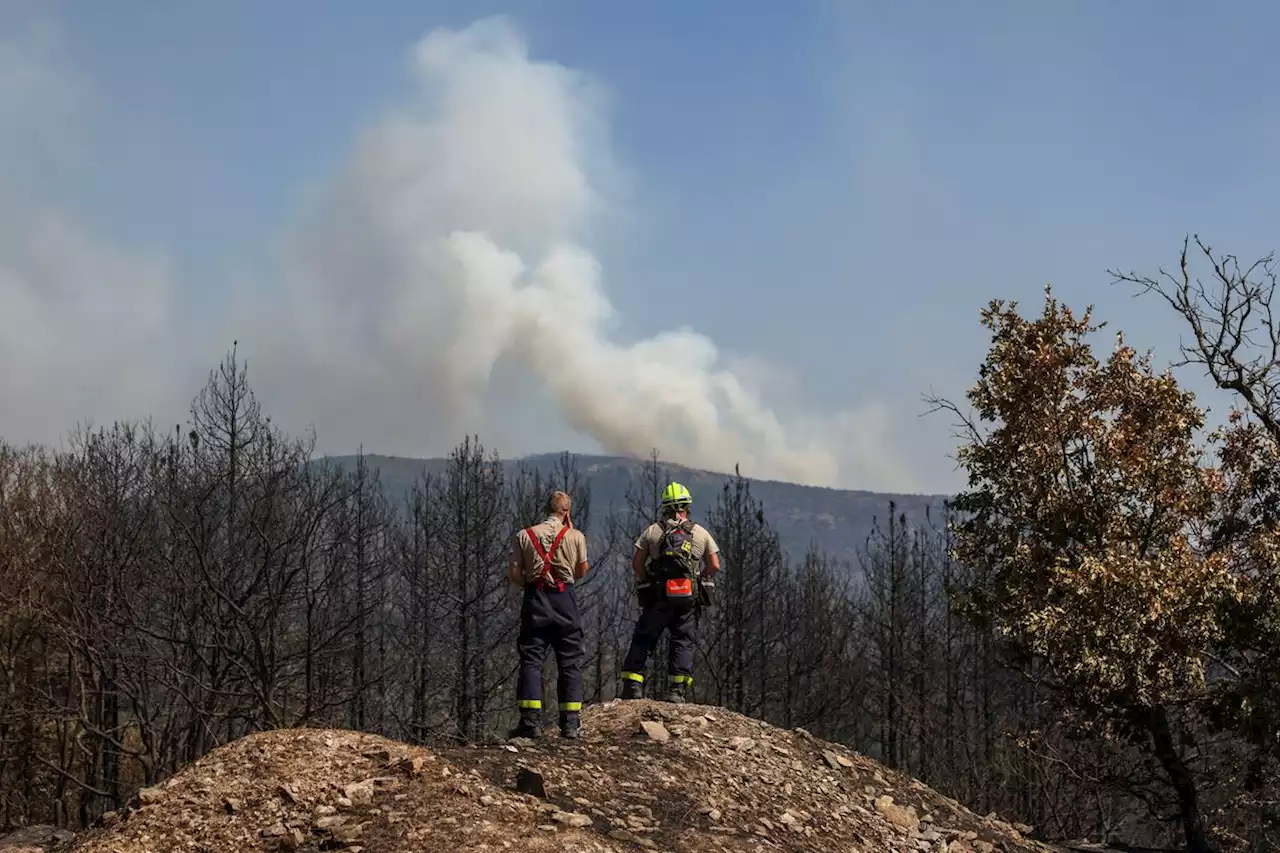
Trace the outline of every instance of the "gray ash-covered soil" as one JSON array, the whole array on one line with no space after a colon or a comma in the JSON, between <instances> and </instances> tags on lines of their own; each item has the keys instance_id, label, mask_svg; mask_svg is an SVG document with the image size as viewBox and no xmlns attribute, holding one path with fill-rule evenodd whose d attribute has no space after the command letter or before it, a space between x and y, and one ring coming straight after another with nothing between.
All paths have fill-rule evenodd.
<instances>
[{"instance_id":1,"label":"gray ash-covered soil","mask_svg":"<svg viewBox=\"0 0 1280 853\"><path fill-rule=\"evenodd\" d=\"M719 708L638 700L588 707L583 714L583 740L560 740L553 729L538 741L432 750L351 731L303 729L263 732L220 747L155 788L144 789L130 808L51 848L61 853L129 853L344 850L353 853L441 851L841 851L1024 851L1060 849L1027 838L1032 828L974 814L955 801L844 748L815 739L802 730L787 731Z\"/></svg>"}]
</instances>

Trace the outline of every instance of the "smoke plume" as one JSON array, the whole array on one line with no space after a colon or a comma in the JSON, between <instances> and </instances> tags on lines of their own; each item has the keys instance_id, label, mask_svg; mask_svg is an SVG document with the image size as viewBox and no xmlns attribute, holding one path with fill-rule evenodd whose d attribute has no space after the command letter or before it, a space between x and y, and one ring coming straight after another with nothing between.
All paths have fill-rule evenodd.
<instances>
[{"instance_id":1,"label":"smoke plume","mask_svg":"<svg viewBox=\"0 0 1280 853\"><path fill-rule=\"evenodd\" d=\"M55 442L78 421L155 416L160 424L181 421L200 380L236 339L264 408L291 432L314 425L322 453L440 454L471 431L507 455L564 448L576 432L608 452L645 455L654 447L666 461L766 478L865 488L911 489L907 466L895 452L886 410L875 404L827 415L807 411L775 368L741 358L728 364L709 338L685 326L638 338L635 319L619 315L608 295L609 281L591 247L600 245L597 224L622 209L622 172L611 156L606 92L587 76L552 62L534 60L518 28L501 17L483 19L464 29L430 31L411 52L412 93L357 138L348 160L278 236L272 263L228 288L224 317L193 309L164 254L119 247L48 203L29 203L30 189L0 174L0 347L6 370L0 378L0 436ZM25 138L58 136L82 94L75 75L43 53L0 41L0 124L15 130L35 103L62 104Z\"/></svg>"},{"instance_id":2,"label":"smoke plume","mask_svg":"<svg viewBox=\"0 0 1280 853\"><path fill-rule=\"evenodd\" d=\"M513 418L535 437L547 419L504 409L505 392L488 401L504 363L530 374L561 419L609 452L646 454L654 446L670 461L726 471L739 462L747 475L818 484L901 482L882 411L875 407L826 419L802 415L782 420L744 378L722 364L713 342L692 328L673 328L639 341L620 342L624 324L608 298L602 268L587 246L593 217L607 214L611 200L601 188L614 183L601 93L587 78L554 63L533 61L519 32L505 19L491 17L460 31L435 30L417 45L412 64L419 95L365 134L346 169L287 245L288 303L267 316L293 317L285 350L260 358L263 365L292 363L290 386L328 389L306 404L310 412L330 408L323 422L341 421L353 398L368 397L370 406L396 392L407 397L401 430L458 429ZM367 447L373 410L358 405ZM396 435L388 443L410 445L412 435ZM297 383L299 367L313 379Z\"/></svg>"}]
</instances>

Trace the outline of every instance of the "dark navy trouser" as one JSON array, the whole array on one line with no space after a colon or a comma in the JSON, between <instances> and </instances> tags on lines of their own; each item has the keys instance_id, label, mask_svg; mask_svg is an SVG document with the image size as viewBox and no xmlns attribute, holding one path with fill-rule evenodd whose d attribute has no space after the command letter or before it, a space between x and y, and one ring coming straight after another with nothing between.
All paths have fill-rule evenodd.
<instances>
[{"instance_id":1,"label":"dark navy trouser","mask_svg":"<svg viewBox=\"0 0 1280 853\"><path fill-rule=\"evenodd\" d=\"M650 655L658 643L664 630L670 630L668 671L670 684L692 685L696 646L696 611L689 609L676 609L666 602L658 601L645 606L635 626L630 647L623 663L621 677L625 679L643 683Z\"/></svg>"},{"instance_id":2,"label":"dark navy trouser","mask_svg":"<svg viewBox=\"0 0 1280 853\"><path fill-rule=\"evenodd\" d=\"M520 664L517 692L522 717L540 718L542 706L541 675L543 664L551 650L555 653L558 675L559 720L561 724L577 722L582 703L581 663L585 655L584 633L581 627L577 602L571 586L559 591L530 584L525 589L522 605L520 627L517 642Z\"/></svg>"}]
</instances>

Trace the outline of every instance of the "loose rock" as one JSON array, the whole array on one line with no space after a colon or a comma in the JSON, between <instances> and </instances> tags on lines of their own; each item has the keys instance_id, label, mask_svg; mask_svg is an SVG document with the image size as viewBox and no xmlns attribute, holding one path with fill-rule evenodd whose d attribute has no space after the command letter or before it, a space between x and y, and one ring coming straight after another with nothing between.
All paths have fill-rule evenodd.
<instances>
[{"instance_id":1,"label":"loose rock","mask_svg":"<svg viewBox=\"0 0 1280 853\"><path fill-rule=\"evenodd\" d=\"M902 806L894 803L892 796L884 795L877 798L875 802L875 807L878 812L891 822L906 829L914 831L918 829L920 823L913 808Z\"/></svg>"},{"instance_id":2,"label":"loose rock","mask_svg":"<svg viewBox=\"0 0 1280 853\"><path fill-rule=\"evenodd\" d=\"M139 802L143 805L151 805L161 802L165 797L166 793L162 788L156 787L144 787L138 791Z\"/></svg>"},{"instance_id":3,"label":"loose rock","mask_svg":"<svg viewBox=\"0 0 1280 853\"><path fill-rule=\"evenodd\" d=\"M664 724L658 721L646 720L642 720L640 724L643 732L649 739L659 743L665 743L669 742L671 736Z\"/></svg>"},{"instance_id":4,"label":"loose rock","mask_svg":"<svg viewBox=\"0 0 1280 853\"><path fill-rule=\"evenodd\" d=\"M585 707L582 720L592 737L569 748L552 738L520 747L506 743L427 749L351 731L290 730L258 733L221 747L164 782L160 799L148 792L147 805L101 821L56 853L139 853L256 850L260 853L319 853L325 851L396 853L495 853L523 851L589 853L690 850L700 853L750 853L816 851L907 853L1047 853L1053 849L1022 837L1022 829L995 817L986 821L955 802L858 754L799 731L786 731L728 711L641 701Z\"/></svg>"},{"instance_id":5,"label":"loose rock","mask_svg":"<svg viewBox=\"0 0 1280 853\"><path fill-rule=\"evenodd\" d=\"M547 795L543 775L529 768L520 768L516 780L516 788L519 792L545 799Z\"/></svg>"},{"instance_id":6,"label":"loose rock","mask_svg":"<svg viewBox=\"0 0 1280 853\"><path fill-rule=\"evenodd\" d=\"M565 812L561 811L552 815L553 820L567 825L573 827L583 827L590 826L593 822L590 816L577 813Z\"/></svg>"}]
</instances>

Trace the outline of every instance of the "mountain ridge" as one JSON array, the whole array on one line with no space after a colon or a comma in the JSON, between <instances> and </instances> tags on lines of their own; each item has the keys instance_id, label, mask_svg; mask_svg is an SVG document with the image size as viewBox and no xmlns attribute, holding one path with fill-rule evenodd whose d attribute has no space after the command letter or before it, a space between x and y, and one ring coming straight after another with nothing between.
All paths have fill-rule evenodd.
<instances>
[{"instance_id":1,"label":"mountain ridge","mask_svg":"<svg viewBox=\"0 0 1280 853\"><path fill-rule=\"evenodd\" d=\"M829 556L844 561L856 561L876 522L885 523L891 502L909 524L941 527L944 505L950 495L919 493L891 493L798 484L780 480L756 479L743 474L790 559L800 560L811 544ZM642 487L646 468L653 463L650 458L619 455L570 453L590 491L591 522L588 533L600 531L598 524L609 510L626 511L626 489ZM425 472L443 473L450 461L445 457L418 458L366 453L362 456L370 469L376 469L389 498L400 504L415 480ZM721 490L735 475L661 460L656 461L667 479L677 479L691 489L694 497L693 517L703 522ZM566 452L562 450L501 459L505 475L514 476L521 466L550 476ZM332 455L318 458L346 469L355 465L356 455Z\"/></svg>"}]
</instances>

